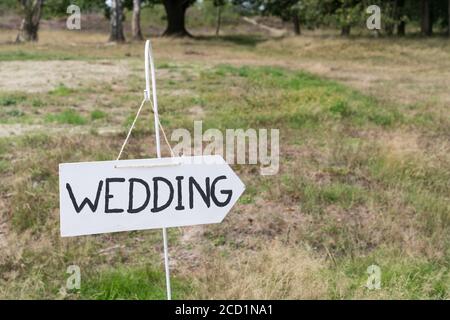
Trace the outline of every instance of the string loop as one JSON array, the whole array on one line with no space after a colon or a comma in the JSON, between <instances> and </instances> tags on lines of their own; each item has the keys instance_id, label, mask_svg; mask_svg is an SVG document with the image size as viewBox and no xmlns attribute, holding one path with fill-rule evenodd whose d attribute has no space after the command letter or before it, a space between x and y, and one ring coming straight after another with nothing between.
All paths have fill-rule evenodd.
<instances>
[{"instance_id":1,"label":"string loop","mask_svg":"<svg viewBox=\"0 0 450 320\"><path fill-rule=\"evenodd\" d=\"M145 98L144 98L129 129L125 139L122 145L119 153L116 159L117 161L120 160L122 154L126 145L128 142L132 132L143 107L146 101L149 101L152 107L151 112L154 113L154 110L152 101ZM171 157L175 157L174 151L173 150L169 142L164 129L158 117L158 125L161 130L163 134L164 139L170 151L171 155Z\"/></svg>"}]
</instances>

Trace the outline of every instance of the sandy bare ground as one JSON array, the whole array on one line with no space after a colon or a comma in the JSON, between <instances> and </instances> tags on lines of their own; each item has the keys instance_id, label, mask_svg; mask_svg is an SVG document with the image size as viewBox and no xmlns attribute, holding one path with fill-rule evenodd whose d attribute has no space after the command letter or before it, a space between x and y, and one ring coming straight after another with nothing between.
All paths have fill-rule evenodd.
<instances>
[{"instance_id":1,"label":"sandy bare ground","mask_svg":"<svg viewBox=\"0 0 450 320\"><path fill-rule=\"evenodd\" d=\"M50 91L61 84L71 88L75 88L85 85L91 81L102 82L111 82L117 79L122 79L128 75L129 71L128 63L124 61L113 61L103 61L92 62L82 61L16 61L0 62L0 91L17 91L30 93Z\"/></svg>"},{"instance_id":2,"label":"sandy bare ground","mask_svg":"<svg viewBox=\"0 0 450 320\"><path fill-rule=\"evenodd\" d=\"M278 37L283 36L287 34L287 30L285 29L279 29L271 27L261 23L259 23L254 19L247 17L242 17L242 20L252 25L257 26L263 30L268 32L271 36Z\"/></svg>"},{"instance_id":3,"label":"sandy bare ground","mask_svg":"<svg viewBox=\"0 0 450 320\"><path fill-rule=\"evenodd\" d=\"M47 125L37 124L33 125L25 124L0 124L0 138L25 134L48 133L50 129L54 133L82 134L89 133L90 128L86 126L53 125L50 127ZM115 134L122 131L120 127L109 126L107 127L100 127L96 129L98 134L102 135Z\"/></svg>"}]
</instances>

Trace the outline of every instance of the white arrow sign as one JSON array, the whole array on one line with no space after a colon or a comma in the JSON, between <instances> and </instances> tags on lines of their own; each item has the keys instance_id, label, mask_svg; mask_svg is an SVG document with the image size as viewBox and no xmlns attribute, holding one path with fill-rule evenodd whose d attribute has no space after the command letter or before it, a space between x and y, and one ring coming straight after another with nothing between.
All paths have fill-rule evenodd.
<instances>
[{"instance_id":1,"label":"white arrow sign","mask_svg":"<svg viewBox=\"0 0 450 320\"><path fill-rule=\"evenodd\" d=\"M64 163L59 165L60 191L60 218L61 236L75 236L113 232L204 224L221 222L244 191L245 186L220 155L205 156L129 160L74 163Z\"/></svg>"}]
</instances>

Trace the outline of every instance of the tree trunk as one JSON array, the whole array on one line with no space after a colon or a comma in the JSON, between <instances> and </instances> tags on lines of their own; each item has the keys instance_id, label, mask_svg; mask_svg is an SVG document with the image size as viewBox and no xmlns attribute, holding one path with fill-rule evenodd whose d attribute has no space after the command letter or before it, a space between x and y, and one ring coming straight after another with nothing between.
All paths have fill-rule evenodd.
<instances>
[{"instance_id":1,"label":"tree trunk","mask_svg":"<svg viewBox=\"0 0 450 320\"><path fill-rule=\"evenodd\" d=\"M24 16L20 26L19 32L16 38L16 42L34 41L38 41L38 33L39 25L42 13L43 0L20 0Z\"/></svg>"},{"instance_id":2,"label":"tree trunk","mask_svg":"<svg viewBox=\"0 0 450 320\"><path fill-rule=\"evenodd\" d=\"M217 6L217 17L216 32L216 36L218 36L220 32L221 22L221 14L222 8L221 6Z\"/></svg>"},{"instance_id":3,"label":"tree trunk","mask_svg":"<svg viewBox=\"0 0 450 320\"><path fill-rule=\"evenodd\" d=\"M447 36L449 36L450 38L450 0L448 0L448 17L447 32Z\"/></svg>"},{"instance_id":4,"label":"tree trunk","mask_svg":"<svg viewBox=\"0 0 450 320\"><path fill-rule=\"evenodd\" d=\"M349 36L351 31L351 27L350 25L346 25L342 27L341 30L341 36Z\"/></svg>"},{"instance_id":5,"label":"tree trunk","mask_svg":"<svg viewBox=\"0 0 450 320\"><path fill-rule=\"evenodd\" d=\"M132 27L132 36L134 40L138 40L139 41L143 40L143 36L142 36L140 20L141 8L141 0L133 0L133 6Z\"/></svg>"},{"instance_id":6,"label":"tree trunk","mask_svg":"<svg viewBox=\"0 0 450 320\"><path fill-rule=\"evenodd\" d=\"M111 29L109 41L114 42L124 42L125 38L123 30L123 5L122 0L112 0L111 3L111 13L110 17Z\"/></svg>"},{"instance_id":7,"label":"tree trunk","mask_svg":"<svg viewBox=\"0 0 450 320\"><path fill-rule=\"evenodd\" d=\"M432 16L431 11L430 0L422 0L421 17L421 33L424 35L428 36L432 35Z\"/></svg>"},{"instance_id":8,"label":"tree trunk","mask_svg":"<svg viewBox=\"0 0 450 320\"><path fill-rule=\"evenodd\" d=\"M294 14L292 18L294 30L295 35L301 35L301 31L299 15L298 14Z\"/></svg>"},{"instance_id":9,"label":"tree trunk","mask_svg":"<svg viewBox=\"0 0 450 320\"><path fill-rule=\"evenodd\" d=\"M406 32L406 24L404 20L403 21L404 11L404 0L397 0L396 3L396 17L395 17L398 23L397 26L397 35L400 36L405 36Z\"/></svg>"},{"instance_id":10,"label":"tree trunk","mask_svg":"<svg viewBox=\"0 0 450 320\"><path fill-rule=\"evenodd\" d=\"M187 9L189 5L189 1L179 0L165 0L163 2L167 16L167 27L163 35L164 36L182 37L187 36L192 36L188 32L185 27L185 14Z\"/></svg>"},{"instance_id":11,"label":"tree trunk","mask_svg":"<svg viewBox=\"0 0 450 320\"><path fill-rule=\"evenodd\" d=\"M406 32L406 25L405 21L400 21L397 27L397 35L400 36L405 36Z\"/></svg>"}]
</instances>

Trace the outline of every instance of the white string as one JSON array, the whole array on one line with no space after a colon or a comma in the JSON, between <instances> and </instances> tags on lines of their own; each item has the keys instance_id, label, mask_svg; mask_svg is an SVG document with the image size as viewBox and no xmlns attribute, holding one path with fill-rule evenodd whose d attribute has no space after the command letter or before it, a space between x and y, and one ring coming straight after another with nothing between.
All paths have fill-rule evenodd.
<instances>
[{"instance_id":1,"label":"white string","mask_svg":"<svg viewBox=\"0 0 450 320\"><path fill-rule=\"evenodd\" d=\"M145 97L138 110L129 130L125 139L125 140L122 145L120 151L116 160L119 160L128 141L135 126L137 120L144 105L146 101ZM175 157L175 155L166 135L165 131L158 117L158 123L161 130L163 134L164 139L170 151L171 155L171 157ZM154 112L152 100L149 100L152 106L152 110L150 111Z\"/></svg>"},{"instance_id":2,"label":"white string","mask_svg":"<svg viewBox=\"0 0 450 320\"><path fill-rule=\"evenodd\" d=\"M158 117L158 123L161 130L163 134L164 139L167 145L168 146L172 157L175 157L175 155L168 140L164 129ZM153 104L151 100L149 100L152 106L152 111L153 109L154 111L153 107L154 108Z\"/></svg>"},{"instance_id":3,"label":"white string","mask_svg":"<svg viewBox=\"0 0 450 320\"><path fill-rule=\"evenodd\" d=\"M126 145L128 141L132 131L139 116L143 106L144 105L146 100L145 101L145 97L141 104L133 121L131 126L123 143L117 158L116 160L119 160Z\"/></svg>"}]
</instances>

